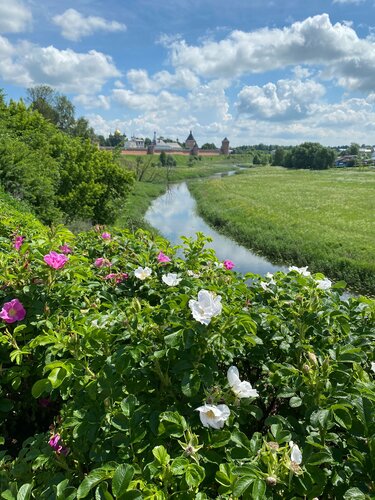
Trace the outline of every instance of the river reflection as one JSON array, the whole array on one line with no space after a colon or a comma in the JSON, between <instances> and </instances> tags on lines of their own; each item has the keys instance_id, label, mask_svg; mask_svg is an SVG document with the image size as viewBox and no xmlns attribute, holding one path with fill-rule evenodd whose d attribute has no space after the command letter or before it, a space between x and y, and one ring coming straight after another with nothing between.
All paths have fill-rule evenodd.
<instances>
[{"instance_id":1,"label":"river reflection","mask_svg":"<svg viewBox=\"0 0 375 500\"><path fill-rule=\"evenodd\" d=\"M166 238L174 245L181 244L180 236L195 237L197 232L201 232L210 237L214 240L207 246L214 249L219 260L231 259L235 264L235 270L244 274L250 272L264 275L268 272L272 273L278 270L286 271L285 267L274 265L263 258L253 253L249 250L238 244L229 238L220 234L209 226L196 212L196 203L189 191L186 183L173 184L168 191L153 201L145 215L146 221L154 227Z\"/></svg>"}]
</instances>

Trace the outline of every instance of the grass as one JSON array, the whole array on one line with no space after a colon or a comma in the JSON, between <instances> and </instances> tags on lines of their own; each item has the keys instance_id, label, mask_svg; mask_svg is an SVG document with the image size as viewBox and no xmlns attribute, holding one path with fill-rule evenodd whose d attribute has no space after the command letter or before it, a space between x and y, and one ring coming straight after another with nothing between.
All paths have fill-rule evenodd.
<instances>
[{"instance_id":1,"label":"grass","mask_svg":"<svg viewBox=\"0 0 375 500\"><path fill-rule=\"evenodd\" d=\"M352 289L375 295L375 227L374 223L375 203L375 171L343 170L334 169L325 171L289 170L279 167L257 167L236 176L216 180L212 179L191 184L191 190L197 201L200 213L211 224L237 241L277 262L282 262L300 266L307 265L314 272L323 272L332 278L345 280Z\"/></svg>"}]
</instances>

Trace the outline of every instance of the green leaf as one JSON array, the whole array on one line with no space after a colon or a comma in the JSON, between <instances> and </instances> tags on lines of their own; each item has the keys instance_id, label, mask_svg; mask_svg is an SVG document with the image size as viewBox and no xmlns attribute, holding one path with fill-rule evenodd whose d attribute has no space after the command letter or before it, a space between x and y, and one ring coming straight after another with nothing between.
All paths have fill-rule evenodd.
<instances>
[{"instance_id":1,"label":"green leaf","mask_svg":"<svg viewBox=\"0 0 375 500\"><path fill-rule=\"evenodd\" d=\"M295 396L291 398L289 402L290 407L294 408L298 407L302 405L302 399L300 397L296 396Z\"/></svg>"},{"instance_id":2,"label":"green leaf","mask_svg":"<svg viewBox=\"0 0 375 500\"><path fill-rule=\"evenodd\" d=\"M205 471L203 467L196 464L190 464L187 469L185 473L185 479L189 487L194 488L195 488L204 480L205 476Z\"/></svg>"},{"instance_id":3,"label":"green leaf","mask_svg":"<svg viewBox=\"0 0 375 500\"><path fill-rule=\"evenodd\" d=\"M17 500L29 500L32 490L32 484L23 484L19 490L17 496Z\"/></svg>"},{"instance_id":4,"label":"green leaf","mask_svg":"<svg viewBox=\"0 0 375 500\"><path fill-rule=\"evenodd\" d=\"M312 414L310 418L311 424L315 427L321 427L319 428L325 429L327 425L330 413L330 411L326 409L321 409L323 410L318 410L312 413Z\"/></svg>"},{"instance_id":5,"label":"green leaf","mask_svg":"<svg viewBox=\"0 0 375 500\"><path fill-rule=\"evenodd\" d=\"M165 412L160 415L160 422L158 431L160 435L165 433L170 436L177 437L181 437L187 428L187 424L185 418L177 412Z\"/></svg>"},{"instance_id":6,"label":"green leaf","mask_svg":"<svg viewBox=\"0 0 375 500\"><path fill-rule=\"evenodd\" d=\"M362 491L355 487L353 488L351 488L345 492L344 497L343 495L344 500L354 499L357 500L366 500L367 497L366 496Z\"/></svg>"},{"instance_id":7,"label":"green leaf","mask_svg":"<svg viewBox=\"0 0 375 500\"><path fill-rule=\"evenodd\" d=\"M235 497L241 497L245 491L249 488L254 481L254 478L247 476L246 476L239 478L236 482L233 491L233 493Z\"/></svg>"},{"instance_id":8,"label":"green leaf","mask_svg":"<svg viewBox=\"0 0 375 500\"><path fill-rule=\"evenodd\" d=\"M98 468L91 471L84 479L78 488L77 493L77 500L84 498L88 495L92 488L93 488L101 482L112 477L113 473L113 469L109 469L104 467L102 468Z\"/></svg>"},{"instance_id":9,"label":"green leaf","mask_svg":"<svg viewBox=\"0 0 375 500\"><path fill-rule=\"evenodd\" d=\"M125 464L121 464L123 465L119 465L115 471L112 481L112 488L114 496L117 498L123 495L126 491L133 477L134 473L134 469L131 465Z\"/></svg>"},{"instance_id":10,"label":"green leaf","mask_svg":"<svg viewBox=\"0 0 375 500\"><path fill-rule=\"evenodd\" d=\"M255 479L253 484L252 491L252 499L255 500L260 500L264 498L266 491L266 482L260 479Z\"/></svg>"},{"instance_id":11,"label":"green leaf","mask_svg":"<svg viewBox=\"0 0 375 500\"><path fill-rule=\"evenodd\" d=\"M349 430L351 428L352 424L352 419L349 411L345 408L338 408L334 410L333 409L333 413L335 421L340 425L345 428Z\"/></svg>"},{"instance_id":12,"label":"green leaf","mask_svg":"<svg viewBox=\"0 0 375 500\"><path fill-rule=\"evenodd\" d=\"M67 374L66 368L60 367L52 370L48 376L48 379L54 389L60 386L64 380Z\"/></svg>"},{"instance_id":13,"label":"green leaf","mask_svg":"<svg viewBox=\"0 0 375 500\"><path fill-rule=\"evenodd\" d=\"M50 381L47 379L41 379L34 383L34 384L31 390L33 398L38 398L45 392L49 393L52 389Z\"/></svg>"},{"instance_id":14,"label":"green leaf","mask_svg":"<svg viewBox=\"0 0 375 500\"><path fill-rule=\"evenodd\" d=\"M121 401L121 408L125 416L129 416L134 412L137 402L137 398L133 395L131 394Z\"/></svg>"},{"instance_id":15,"label":"green leaf","mask_svg":"<svg viewBox=\"0 0 375 500\"><path fill-rule=\"evenodd\" d=\"M226 430L219 432L215 433L212 433L211 442L210 440L209 446L212 448L219 448L226 445L229 442L231 438L231 432L229 431L224 431Z\"/></svg>"},{"instance_id":16,"label":"green leaf","mask_svg":"<svg viewBox=\"0 0 375 500\"><path fill-rule=\"evenodd\" d=\"M170 456L163 445L162 445L154 447L152 451L152 452L154 456L161 466L167 466L170 460Z\"/></svg>"},{"instance_id":17,"label":"green leaf","mask_svg":"<svg viewBox=\"0 0 375 500\"><path fill-rule=\"evenodd\" d=\"M14 403L10 400L5 398L1 398L0 401L0 412L7 413L12 410Z\"/></svg>"}]
</instances>

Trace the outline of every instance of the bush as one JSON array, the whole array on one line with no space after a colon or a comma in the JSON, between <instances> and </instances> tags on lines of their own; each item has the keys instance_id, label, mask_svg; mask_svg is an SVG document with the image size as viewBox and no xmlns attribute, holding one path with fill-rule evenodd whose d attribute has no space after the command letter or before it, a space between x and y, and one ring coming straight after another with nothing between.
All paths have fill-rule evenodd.
<instances>
[{"instance_id":1,"label":"bush","mask_svg":"<svg viewBox=\"0 0 375 500\"><path fill-rule=\"evenodd\" d=\"M25 239L18 251L9 240L7 249L0 254L1 282L0 307L16 298L22 303L27 316L12 323L0 322L2 381L0 400L2 444L0 486L4 498L107 498L191 499L220 498L371 498L374 494L373 472L375 464L374 302L363 297L342 299L343 283L338 283L331 289L322 275L309 276L302 268L263 279L255 275L241 276L230 270L230 260L220 264L199 233L196 240L184 239L184 249L171 248L166 241L139 230L136 234L112 230L111 235L102 227L75 237L62 226ZM67 260L56 256L62 267L55 269L46 264L43 256L67 243L71 249Z\"/></svg>"}]
</instances>

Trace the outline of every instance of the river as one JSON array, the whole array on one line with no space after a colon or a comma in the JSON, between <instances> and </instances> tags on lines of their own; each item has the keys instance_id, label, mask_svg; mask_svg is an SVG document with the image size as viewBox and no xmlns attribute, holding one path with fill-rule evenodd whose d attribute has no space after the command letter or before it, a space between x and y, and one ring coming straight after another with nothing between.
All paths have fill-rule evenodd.
<instances>
[{"instance_id":1,"label":"river","mask_svg":"<svg viewBox=\"0 0 375 500\"><path fill-rule=\"evenodd\" d=\"M174 245L181 244L180 236L194 237L197 232L201 232L214 240L206 246L214 249L219 260L231 259L235 265L235 270L243 274L249 272L264 275L268 272L274 273L276 271L281 270L286 271L285 267L275 265L264 258L254 253L227 237L219 233L208 225L197 213L195 200L190 193L187 185L184 181L180 183L171 185L167 192L154 200L151 204L145 215L145 220L154 227L167 239ZM219 173L215 176L221 176ZM229 173L230 176L234 171Z\"/></svg>"}]
</instances>

